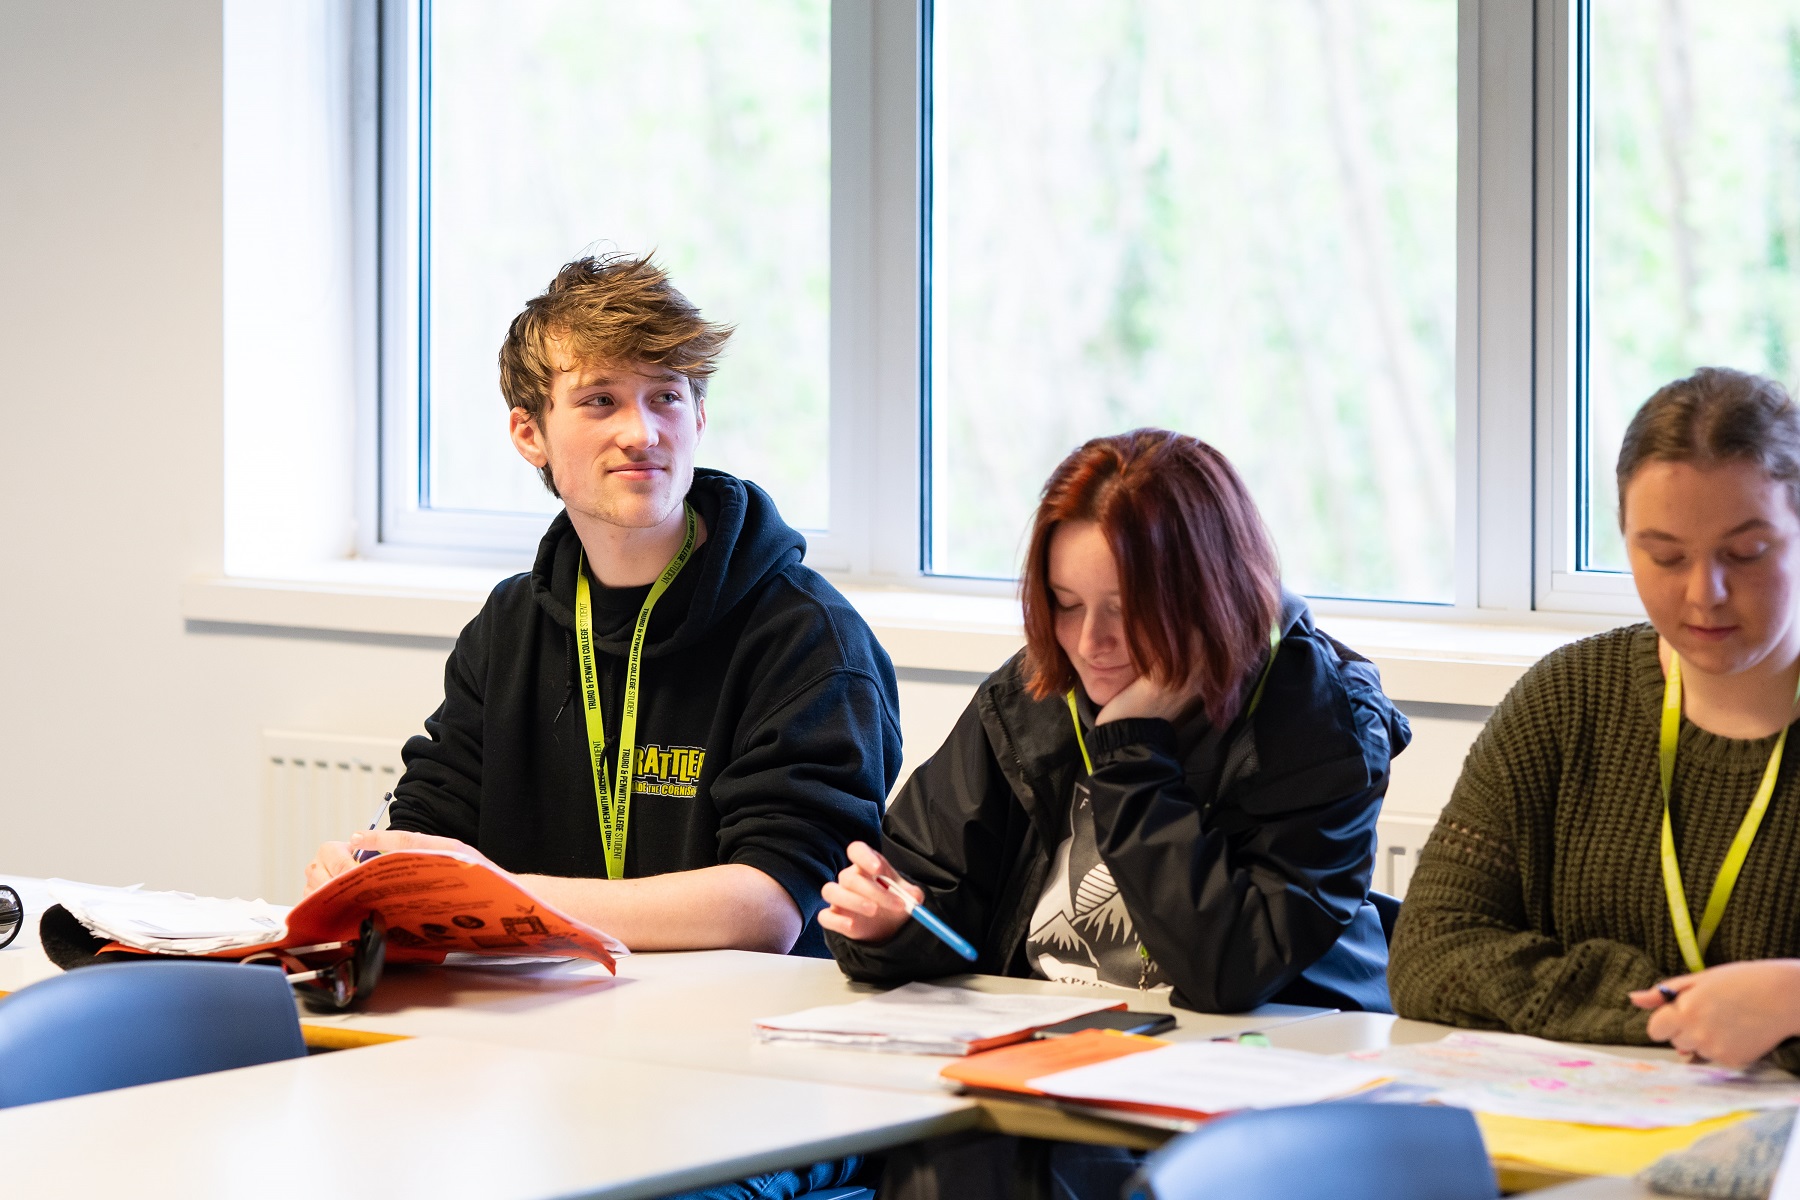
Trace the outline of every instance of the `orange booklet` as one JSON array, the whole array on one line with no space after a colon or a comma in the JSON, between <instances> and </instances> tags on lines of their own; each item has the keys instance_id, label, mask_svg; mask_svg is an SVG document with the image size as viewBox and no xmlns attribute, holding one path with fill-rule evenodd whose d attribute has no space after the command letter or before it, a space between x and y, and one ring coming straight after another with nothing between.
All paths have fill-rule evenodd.
<instances>
[{"instance_id":1,"label":"orange booklet","mask_svg":"<svg viewBox=\"0 0 1800 1200\"><path fill-rule=\"evenodd\" d=\"M382 854L333 878L290 911L282 947L354 938L365 915L378 912L387 924L388 962L439 963L451 952L508 956L534 955L584 957L613 969L615 958L630 953L623 943L533 897L510 878L482 862L444 851L401 851Z\"/></svg>"},{"instance_id":2,"label":"orange booklet","mask_svg":"<svg viewBox=\"0 0 1800 1200\"><path fill-rule=\"evenodd\" d=\"M568 916L529 894L510 878L482 862L453 852L412 850L384 853L341 873L287 912L285 934L266 943L218 951L212 957L239 958L265 950L284 949L356 939L365 916L378 912L386 924L387 962L440 963L451 953L503 956L566 956L593 959L613 971L616 958L631 953L617 938ZM131 949L114 942L107 950Z\"/></svg>"}]
</instances>

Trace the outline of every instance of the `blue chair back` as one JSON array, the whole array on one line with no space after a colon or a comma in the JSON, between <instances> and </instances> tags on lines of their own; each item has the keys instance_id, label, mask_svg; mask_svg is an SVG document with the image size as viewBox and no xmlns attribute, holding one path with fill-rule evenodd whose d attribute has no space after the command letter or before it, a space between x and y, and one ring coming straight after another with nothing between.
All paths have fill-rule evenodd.
<instances>
[{"instance_id":1,"label":"blue chair back","mask_svg":"<svg viewBox=\"0 0 1800 1200\"><path fill-rule=\"evenodd\" d=\"M299 1057L306 1053L291 990L280 968L201 961L157 961L89 966L28 986L0 1001L0 1108Z\"/></svg>"},{"instance_id":2,"label":"blue chair back","mask_svg":"<svg viewBox=\"0 0 1800 1200\"><path fill-rule=\"evenodd\" d=\"M1391 946L1395 925L1399 917L1402 901L1392 896L1371 890L1366 897L1376 909L1385 940Z\"/></svg>"},{"instance_id":3,"label":"blue chair back","mask_svg":"<svg viewBox=\"0 0 1800 1200\"><path fill-rule=\"evenodd\" d=\"M1125 1190L1131 1200L1348 1200L1493 1200L1499 1193L1473 1114L1450 1107L1345 1102L1247 1112L1219 1118L1172 1142L1150 1157Z\"/></svg>"}]
</instances>

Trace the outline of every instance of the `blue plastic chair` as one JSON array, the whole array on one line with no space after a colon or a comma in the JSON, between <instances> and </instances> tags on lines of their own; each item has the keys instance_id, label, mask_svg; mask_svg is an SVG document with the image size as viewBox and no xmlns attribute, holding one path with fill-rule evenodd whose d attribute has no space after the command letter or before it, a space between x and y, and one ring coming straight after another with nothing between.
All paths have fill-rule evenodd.
<instances>
[{"instance_id":1,"label":"blue plastic chair","mask_svg":"<svg viewBox=\"0 0 1800 1200\"><path fill-rule=\"evenodd\" d=\"M91 965L29 986L0 1001L0 1108L299 1057L306 1053L291 990L280 968L221 962L158 962Z\"/></svg>"},{"instance_id":2,"label":"blue plastic chair","mask_svg":"<svg viewBox=\"0 0 1800 1200\"><path fill-rule=\"evenodd\" d=\"M1391 946L1395 925L1399 917L1402 901L1394 897L1380 892L1370 891L1366 897L1376 909L1385 940Z\"/></svg>"},{"instance_id":3,"label":"blue plastic chair","mask_svg":"<svg viewBox=\"0 0 1800 1200\"><path fill-rule=\"evenodd\" d=\"M1147 1160L1125 1191L1130 1200L1356 1200L1494 1200L1499 1191L1475 1119L1468 1111L1449 1107L1366 1103L1332 1103L1240 1113L1213 1121L1165 1146Z\"/></svg>"}]
</instances>

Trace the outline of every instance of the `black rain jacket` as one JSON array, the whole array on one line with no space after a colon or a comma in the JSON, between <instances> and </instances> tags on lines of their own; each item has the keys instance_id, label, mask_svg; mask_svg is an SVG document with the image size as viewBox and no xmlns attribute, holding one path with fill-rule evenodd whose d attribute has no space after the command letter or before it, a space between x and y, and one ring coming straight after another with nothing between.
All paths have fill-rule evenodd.
<instances>
[{"instance_id":1,"label":"black rain jacket","mask_svg":"<svg viewBox=\"0 0 1800 1200\"><path fill-rule=\"evenodd\" d=\"M814 916L823 906L819 889L843 867L848 842L878 837L881 806L902 761L896 683L891 662L867 625L838 591L802 562L805 544L759 487L722 472L700 469L687 496L706 523L707 538L653 610L643 653L635 774L624 873L636 877L737 862L756 867L783 885L806 922L794 954L826 954ZM605 865L576 659L573 610L580 544L566 512L551 522L531 572L503 581L459 637L445 667L445 700L403 751L406 767L392 811L393 827L465 840L511 872L603 878ZM636 613L649 589L596 589L595 639L611 772L614 780L625 668Z\"/></svg>"},{"instance_id":2,"label":"black rain jacket","mask_svg":"<svg viewBox=\"0 0 1800 1200\"><path fill-rule=\"evenodd\" d=\"M1284 595L1283 635L1260 705L1217 737L1178 748L1172 724L1158 719L1121 720L1086 733L1095 769L1089 783L1097 843L1147 951L1172 983L1174 1003L1203 1012L1242 1012L1269 1001L1388 1012L1385 941L1368 893L1376 846L1375 827L1393 756L1411 740L1409 724L1384 695L1374 666L1317 629L1304 601ZM1064 697L1035 701L1026 690L1022 652L985 681L941 749L907 781L885 816L883 850L899 871L926 891L926 904L979 947L975 972L1030 977L1025 950L1030 921L1069 823L1068 806L1083 765ZM944 976L972 969L914 921L889 941L875 946L827 933L827 944L850 978L885 983Z\"/></svg>"}]
</instances>

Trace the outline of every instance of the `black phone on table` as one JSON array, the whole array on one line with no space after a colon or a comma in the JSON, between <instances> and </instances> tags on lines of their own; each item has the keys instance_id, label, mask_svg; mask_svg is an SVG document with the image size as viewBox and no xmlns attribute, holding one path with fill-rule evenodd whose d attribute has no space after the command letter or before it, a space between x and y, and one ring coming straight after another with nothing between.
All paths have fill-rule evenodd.
<instances>
[{"instance_id":1,"label":"black phone on table","mask_svg":"<svg viewBox=\"0 0 1800 1200\"><path fill-rule=\"evenodd\" d=\"M1174 1028L1176 1020L1173 1014L1124 1010L1105 1010L1087 1014L1038 1029L1033 1036L1040 1039L1062 1037L1089 1029L1112 1030L1129 1034L1152 1035Z\"/></svg>"}]
</instances>

